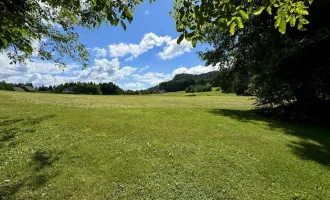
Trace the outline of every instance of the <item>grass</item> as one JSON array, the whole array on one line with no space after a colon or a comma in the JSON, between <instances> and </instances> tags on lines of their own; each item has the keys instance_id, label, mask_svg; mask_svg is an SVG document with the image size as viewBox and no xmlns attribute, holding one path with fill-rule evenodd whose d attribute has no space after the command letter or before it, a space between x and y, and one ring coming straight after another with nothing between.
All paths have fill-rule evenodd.
<instances>
[{"instance_id":1,"label":"grass","mask_svg":"<svg viewBox=\"0 0 330 200\"><path fill-rule=\"evenodd\" d=\"M66 95L8 92L0 92L0 199L180 199L330 199L330 135L328 130L317 127L276 121L258 115L251 111L253 102L250 98L231 95L201 96L167 95L135 96L112 96Z\"/></svg>"}]
</instances>

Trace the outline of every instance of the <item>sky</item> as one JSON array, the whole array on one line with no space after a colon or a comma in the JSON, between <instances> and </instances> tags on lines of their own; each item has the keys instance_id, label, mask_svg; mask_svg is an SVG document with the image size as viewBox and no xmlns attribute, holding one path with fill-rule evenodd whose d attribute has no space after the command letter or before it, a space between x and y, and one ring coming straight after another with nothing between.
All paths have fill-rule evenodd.
<instances>
[{"instance_id":1,"label":"sky","mask_svg":"<svg viewBox=\"0 0 330 200\"><path fill-rule=\"evenodd\" d=\"M55 85L66 82L76 81L85 82L112 82L124 89L130 89L135 90L146 89L162 82L171 80L175 75L180 73L199 74L215 70L215 67L204 65L195 52L205 50L207 46L197 43L196 49L192 47L190 42L183 40L179 46L176 41L179 35L176 31L174 18L167 14L173 10L173 1L160 0L149 4L148 2L138 5L134 13L134 19L132 23L127 25L126 31L120 26L103 26L96 30L89 30L77 27L77 31L80 36L80 42L86 45L90 53L90 61L91 65L84 69L77 63L67 59L67 65L64 71L57 66L53 62L39 60L33 56L33 62L29 62L25 65L21 64L10 65L10 60L4 53L0 53L0 80L13 83L24 82L33 83L34 86L49 85Z\"/></svg>"}]
</instances>

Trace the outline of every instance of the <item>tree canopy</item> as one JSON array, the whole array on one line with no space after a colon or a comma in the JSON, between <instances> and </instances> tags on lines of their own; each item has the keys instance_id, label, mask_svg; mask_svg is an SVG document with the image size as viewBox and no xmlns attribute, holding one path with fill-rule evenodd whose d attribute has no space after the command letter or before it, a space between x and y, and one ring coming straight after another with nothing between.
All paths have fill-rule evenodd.
<instances>
[{"instance_id":1,"label":"tree canopy","mask_svg":"<svg viewBox=\"0 0 330 200\"><path fill-rule=\"evenodd\" d=\"M119 24L126 30L126 22L131 23L133 19L132 14L137 4L141 3L141 0L130 0L126 1L116 0L25 0L4 0L0 2L0 52L6 52L13 62L24 62L34 54L43 60L52 60L61 66L65 66L64 57L68 57L81 63L84 68L89 64L88 59L89 54L84 45L79 42L79 36L75 29L79 26L93 29L105 24L110 24L115 26Z\"/></svg>"},{"instance_id":2,"label":"tree canopy","mask_svg":"<svg viewBox=\"0 0 330 200\"><path fill-rule=\"evenodd\" d=\"M275 107L281 105L283 108L289 106L294 107L294 112L301 117L320 116L330 110L330 66L328 50L330 43L330 22L321 20L327 17L327 11L330 6L330 1L316 0L310 8L310 14L307 18L311 23L306 26L307 31L300 31L294 28L288 28L284 36L273 28L273 21L266 12L252 17L246 23L246 27L236 31L234 37L220 30L215 26L206 30L203 36L205 41L210 44L213 48L204 52L200 52L200 57L205 60L207 65L217 64L221 66L218 85L224 90L231 90L241 95L255 93L258 105L262 107Z\"/></svg>"},{"instance_id":3,"label":"tree canopy","mask_svg":"<svg viewBox=\"0 0 330 200\"><path fill-rule=\"evenodd\" d=\"M244 28L245 21L247 21L253 15L259 15L265 13L273 17L272 25L282 34L286 33L287 25L288 23L291 27L295 27L299 30L306 30L304 25L310 22L304 17L309 14L308 9L313 0L303 1L305 0L193 0L195 1L187 0L176 0L174 7L174 17L176 21L176 30L181 34L178 40L178 44L185 38L190 41L192 41L192 45L195 46L197 41L204 41L203 36L208 27L216 26L218 28L223 32L228 32L233 36L237 28Z\"/></svg>"}]
</instances>

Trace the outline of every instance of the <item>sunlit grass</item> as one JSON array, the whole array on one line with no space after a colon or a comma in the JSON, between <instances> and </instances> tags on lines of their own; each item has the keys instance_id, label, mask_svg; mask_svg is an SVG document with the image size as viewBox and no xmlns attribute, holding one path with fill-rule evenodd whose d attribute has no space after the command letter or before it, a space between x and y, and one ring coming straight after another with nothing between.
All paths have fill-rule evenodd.
<instances>
[{"instance_id":1,"label":"sunlit grass","mask_svg":"<svg viewBox=\"0 0 330 200\"><path fill-rule=\"evenodd\" d=\"M233 95L203 96L188 97L179 95L118 96L66 95L6 92L0 92L0 199L184 199L330 199L330 193L330 153L330 136L328 130L315 127L280 122L259 116L251 112L253 100L247 97L237 97Z\"/></svg>"}]
</instances>

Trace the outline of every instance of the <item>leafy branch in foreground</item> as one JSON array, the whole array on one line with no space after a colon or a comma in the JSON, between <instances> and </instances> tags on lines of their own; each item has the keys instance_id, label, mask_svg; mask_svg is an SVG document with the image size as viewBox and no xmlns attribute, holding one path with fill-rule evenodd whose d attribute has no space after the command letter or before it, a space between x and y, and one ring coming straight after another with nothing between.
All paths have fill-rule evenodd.
<instances>
[{"instance_id":1,"label":"leafy branch in foreground","mask_svg":"<svg viewBox=\"0 0 330 200\"><path fill-rule=\"evenodd\" d=\"M132 14L137 4L141 3L141 0L130 0L126 1L116 0L24 0L5 0L0 2L0 52L6 52L13 63L24 62L29 59L34 55L38 56L41 60L53 60L62 67L66 66L63 60L66 56L82 64L83 68L88 65L88 58L89 54L84 45L79 42L79 35L76 31L77 26L93 29L97 28L104 24L110 24L116 26L120 23L123 28L126 29L125 23L131 23L133 19Z\"/></svg>"},{"instance_id":2,"label":"leafy branch in foreground","mask_svg":"<svg viewBox=\"0 0 330 200\"><path fill-rule=\"evenodd\" d=\"M299 30L306 30L304 25L309 23L305 16L309 14L308 9L312 2L312 0L305 1L303 0L193 0L176 0L174 7L174 17L176 21L176 30L181 34L177 41L179 44L185 37L188 41L192 41L192 45L195 46L197 41L203 42L204 31L210 26L217 26L222 32L228 32L232 35L234 35L237 28L244 28L244 21L249 19L251 15L259 15L266 13L271 16L273 16L274 22L274 26L280 33L285 34L288 23L291 27L295 27Z\"/></svg>"}]
</instances>

